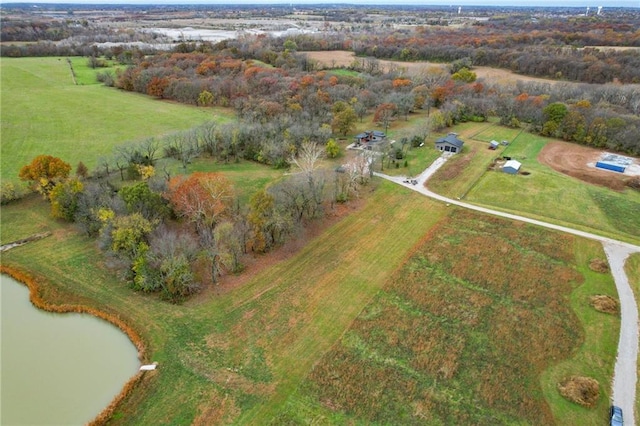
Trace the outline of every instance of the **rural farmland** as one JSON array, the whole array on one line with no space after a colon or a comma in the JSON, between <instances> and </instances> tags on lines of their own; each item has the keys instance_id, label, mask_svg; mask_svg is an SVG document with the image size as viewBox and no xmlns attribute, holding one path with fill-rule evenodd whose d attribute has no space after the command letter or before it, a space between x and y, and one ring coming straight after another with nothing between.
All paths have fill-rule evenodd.
<instances>
[{"instance_id":1,"label":"rural farmland","mask_svg":"<svg viewBox=\"0 0 640 426\"><path fill-rule=\"evenodd\" d=\"M628 396L636 375L637 335L637 299L640 282L640 186L637 132L635 50L579 48L583 45L639 43L625 9L587 20L559 10L544 16L529 9L497 16L491 8L471 9L467 17L445 9L337 7L323 12L315 6L261 8L226 6L121 9L54 5L36 21L32 11L16 6L3 18L0 69L2 92L2 213L0 217L1 271L27 284L33 305L52 312L86 312L108 321L127 336L137 351L137 363L154 369L136 372L91 424L324 424L599 425L607 423L611 403L623 406L627 422L633 423L639 403ZM606 152L630 161L623 173L593 167ZM189 33L242 30L224 41L190 39ZM193 28L175 39L152 28ZM551 71L534 67L533 50ZM506 161L517 161L521 167L505 174ZM375 141L361 143L364 134L377 135Z\"/></svg>"}]
</instances>

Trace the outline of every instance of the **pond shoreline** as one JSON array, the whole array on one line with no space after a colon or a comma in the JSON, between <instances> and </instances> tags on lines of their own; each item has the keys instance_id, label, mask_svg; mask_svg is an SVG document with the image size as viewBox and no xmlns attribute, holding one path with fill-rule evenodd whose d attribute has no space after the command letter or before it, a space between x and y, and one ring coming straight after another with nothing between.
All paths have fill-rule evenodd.
<instances>
[{"instance_id":1,"label":"pond shoreline","mask_svg":"<svg viewBox=\"0 0 640 426\"><path fill-rule=\"evenodd\" d=\"M42 283L28 273L17 268L0 265L0 274L4 274L25 285L29 290L29 299L33 306L46 312L61 313L85 313L104 320L115 326L125 334L133 344L138 352L138 360L144 364L148 355L147 352L147 345L138 333L128 324L117 316L109 314L89 306L79 305L69 305L67 304L57 305L49 303L42 298L39 291L39 287ZM106 407L91 421L87 424L93 426L106 424L111 418L117 408L124 400L136 387L146 372L139 371L125 383L122 389Z\"/></svg>"}]
</instances>

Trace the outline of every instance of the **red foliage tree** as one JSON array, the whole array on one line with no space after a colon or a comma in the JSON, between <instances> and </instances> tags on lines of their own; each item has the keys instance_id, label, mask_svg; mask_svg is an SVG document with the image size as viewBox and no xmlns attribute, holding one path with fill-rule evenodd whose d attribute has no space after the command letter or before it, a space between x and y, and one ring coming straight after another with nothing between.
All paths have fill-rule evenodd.
<instances>
[{"instance_id":1,"label":"red foliage tree","mask_svg":"<svg viewBox=\"0 0 640 426\"><path fill-rule=\"evenodd\" d=\"M169 183L169 189L166 196L178 216L182 217L195 224L196 229L201 236L208 231L212 231L220 220L231 212L235 196L231 182L222 173L212 173L196 172L187 177L176 177L171 179Z\"/></svg>"},{"instance_id":2,"label":"red foliage tree","mask_svg":"<svg viewBox=\"0 0 640 426\"><path fill-rule=\"evenodd\" d=\"M169 80L165 77L160 78L156 76L157 77L153 77L147 86L147 94L151 96L155 96L161 98L163 97L164 91L169 84Z\"/></svg>"}]
</instances>

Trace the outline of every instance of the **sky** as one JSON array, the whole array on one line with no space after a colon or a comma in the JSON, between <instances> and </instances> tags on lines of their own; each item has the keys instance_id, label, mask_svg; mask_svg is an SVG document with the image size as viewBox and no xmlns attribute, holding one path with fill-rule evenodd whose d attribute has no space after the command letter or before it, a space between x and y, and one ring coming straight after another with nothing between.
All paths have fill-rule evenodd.
<instances>
[{"instance_id":1,"label":"sky","mask_svg":"<svg viewBox=\"0 0 640 426\"><path fill-rule=\"evenodd\" d=\"M446 5L458 7L467 5L478 6L512 6L569 7L589 7L594 10L601 5L606 11L606 7L621 7L640 8L640 0L342 0L338 1L316 0L219 0L37 0L32 3L61 3L86 4L284 4L316 4L320 3L351 4L382 4L389 5L396 4ZM24 3L31 3L23 0L0 0L7 3L17 2Z\"/></svg>"}]
</instances>

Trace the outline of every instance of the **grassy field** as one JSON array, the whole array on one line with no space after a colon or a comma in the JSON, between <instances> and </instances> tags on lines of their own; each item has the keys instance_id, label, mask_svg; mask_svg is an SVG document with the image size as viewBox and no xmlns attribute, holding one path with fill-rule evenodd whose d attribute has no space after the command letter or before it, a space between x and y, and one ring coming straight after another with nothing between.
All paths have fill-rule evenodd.
<instances>
[{"instance_id":1,"label":"grassy field","mask_svg":"<svg viewBox=\"0 0 640 426\"><path fill-rule=\"evenodd\" d=\"M239 277L229 277L182 305L173 305L131 290L108 268L94 241L77 233L73 226L50 219L49 205L36 195L2 207L0 239L4 243L49 230L52 236L2 254L2 264L27 269L50 284L41 289L51 302L87 304L121 318L135 327L150 346L146 362L158 361L160 369L147 375L114 416L112 424L332 424L409 423L446 424L547 423L604 424L619 320L594 311L585 302L592 293L616 295L609 274L598 274L585 267L590 259L604 256L599 245L537 228L458 210L384 181L368 186L360 206L319 234L267 257L260 257ZM33 116L44 120L42 126L59 136L70 128L68 138L48 138L45 145L25 144L24 150L50 146L90 165L81 150L98 156L103 142L111 147L138 136L122 138L128 130L142 138L161 134L175 123L190 127L211 116L211 111L174 105L92 84L73 86L65 59L2 59L3 109L6 113L5 79L14 101L22 91L29 100L53 98L65 104L65 113L44 121L56 109L44 101L30 106ZM504 151L523 160L534 171L538 143L492 123L466 123L453 129L469 142L464 153L446 164L456 170L444 191L484 195L493 188L480 185L495 173L486 171L489 160L503 153L486 149L490 139L515 141ZM248 162L221 164L202 157L189 165L188 171L224 171L244 198L282 176L282 172ZM592 376L601 383L601 398L592 411L567 403L555 390L556 381L573 372ZM2 120L2 179L6 163L17 168L29 161L18 142L6 136L43 134L37 126L11 110ZM624 219L633 227L636 219L624 211L636 203L609 205L617 193L598 193L601 213L592 226ZM421 124L425 114L412 114L409 120L394 122L388 134L395 139ZM411 163L428 162L438 154L430 144L416 151ZM96 133L88 140L71 119L85 109L89 110L82 121ZM115 110L125 106L133 117L123 130ZM80 106L90 98L103 103L101 115ZM527 189L540 191L554 182L551 176ZM637 289L639 257L629 263ZM172 174L182 173L178 163L167 159ZM102 140L109 129L121 136ZM164 119L156 118L155 108L161 108ZM375 128L367 120L358 129ZM572 220L569 207L563 219Z\"/></svg>"},{"instance_id":2,"label":"grassy field","mask_svg":"<svg viewBox=\"0 0 640 426\"><path fill-rule=\"evenodd\" d=\"M264 271L238 289L212 288L203 296L185 306L175 306L133 293L101 266L101 257L93 243L49 218L47 206L36 197L3 208L1 235L26 235L45 229L53 230L53 236L3 254L3 265L27 265L35 274L49 278L52 283L50 294L57 301L88 302L110 312L120 312L142 332L152 345L150 361L158 361L162 367L158 374L148 376L117 417L123 424L186 424L199 417L204 425L229 415L242 423L262 424L274 416L308 373L312 365L325 353L398 267L428 229L443 216L446 208L383 182L361 211L348 217L311 242L293 257ZM22 217L27 208L32 219L23 224Z\"/></svg>"},{"instance_id":3,"label":"grassy field","mask_svg":"<svg viewBox=\"0 0 640 426\"><path fill-rule=\"evenodd\" d=\"M65 58L1 58L0 63L2 94L1 103L2 121L1 170L0 179L18 181L18 170L38 155L45 154L56 156L70 163L74 169L80 160L92 170L100 156L109 157L115 146L194 127L209 120L229 120L229 113L225 111L193 107L156 100L142 95L125 92L95 84L73 85L70 70ZM84 81L93 70L89 70L84 59L77 59L75 69Z\"/></svg>"},{"instance_id":4,"label":"grassy field","mask_svg":"<svg viewBox=\"0 0 640 426\"><path fill-rule=\"evenodd\" d=\"M487 149L489 145L486 140L476 140L475 135L486 134L497 126L491 123L465 123L453 129L465 143L461 155L456 155L450 158L446 165L429 181L428 185L433 191L451 198L464 198L484 173L495 157L500 155L500 148L496 151ZM437 135L434 139L445 135Z\"/></svg>"},{"instance_id":5,"label":"grassy field","mask_svg":"<svg viewBox=\"0 0 640 426\"><path fill-rule=\"evenodd\" d=\"M584 300L593 292L616 293L609 275L594 276L586 267L591 256L604 254L598 245L525 225L514 225L503 220L456 210L435 227L406 263L387 281L382 290L362 312L336 345L322 359L288 402L276 423L371 424L582 424L597 425L606 422L610 379L616 350L617 319L594 311ZM600 382L602 394L595 409L586 409L560 398L555 385L565 374L589 374ZM550 374L544 371L554 365Z\"/></svg>"},{"instance_id":6,"label":"grassy field","mask_svg":"<svg viewBox=\"0 0 640 426\"><path fill-rule=\"evenodd\" d=\"M543 424L551 420L580 420L580 424L598 424L604 419L617 336L618 319L594 311L584 302L591 293L616 295L610 276L593 272L584 266L591 258L604 256L599 245L527 226L447 208L384 182L362 208L327 230L291 257L253 276L242 287L213 287L183 306L175 306L132 292L105 268L93 241L76 234L71 227L50 219L47 204L35 196L3 208L0 231L5 241L49 229L53 236L3 254L4 265L24 265L50 282L44 295L57 302L90 304L108 312L116 312L134 325L151 345L149 361L159 361L161 369L147 377L115 416L114 424L210 424L226 421L254 424L318 421L331 424L351 422L382 423L401 418L404 423L488 423L518 421L523 424ZM590 411L559 398L555 386L559 377L575 372L591 375L602 383L600 404Z\"/></svg>"},{"instance_id":7,"label":"grassy field","mask_svg":"<svg viewBox=\"0 0 640 426\"><path fill-rule=\"evenodd\" d=\"M627 274L629 278L630 285L634 293L636 300L640 300L640 252L630 256L627 261L625 266ZM638 380L636 388L636 403L635 407L636 413L640 413L640 398L637 396L640 395L640 382Z\"/></svg>"},{"instance_id":8,"label":"grassy field","mask_svg":"<svg viewBox=\"0 0 640 426\"><path fill-rule=\"evenodd\" d=\"M466 142L462 154L454 156L433 176L427 185L436 192L454 198L460 198L471 203L576 228L635 243L640 243L640 216L634 212L640 211L640 192L631 190L618 192L599 186L586 183L556 171L537 161L537 155L550 139L489 123L465 123L452 129ZM523 171L529 175L511 175L488 169L494 159L502 156L509 156L521 162ZM510 140L509 147L499 147L496 151L487 149L487 141L494 140Z\"/></svg>"}]
</instances>

